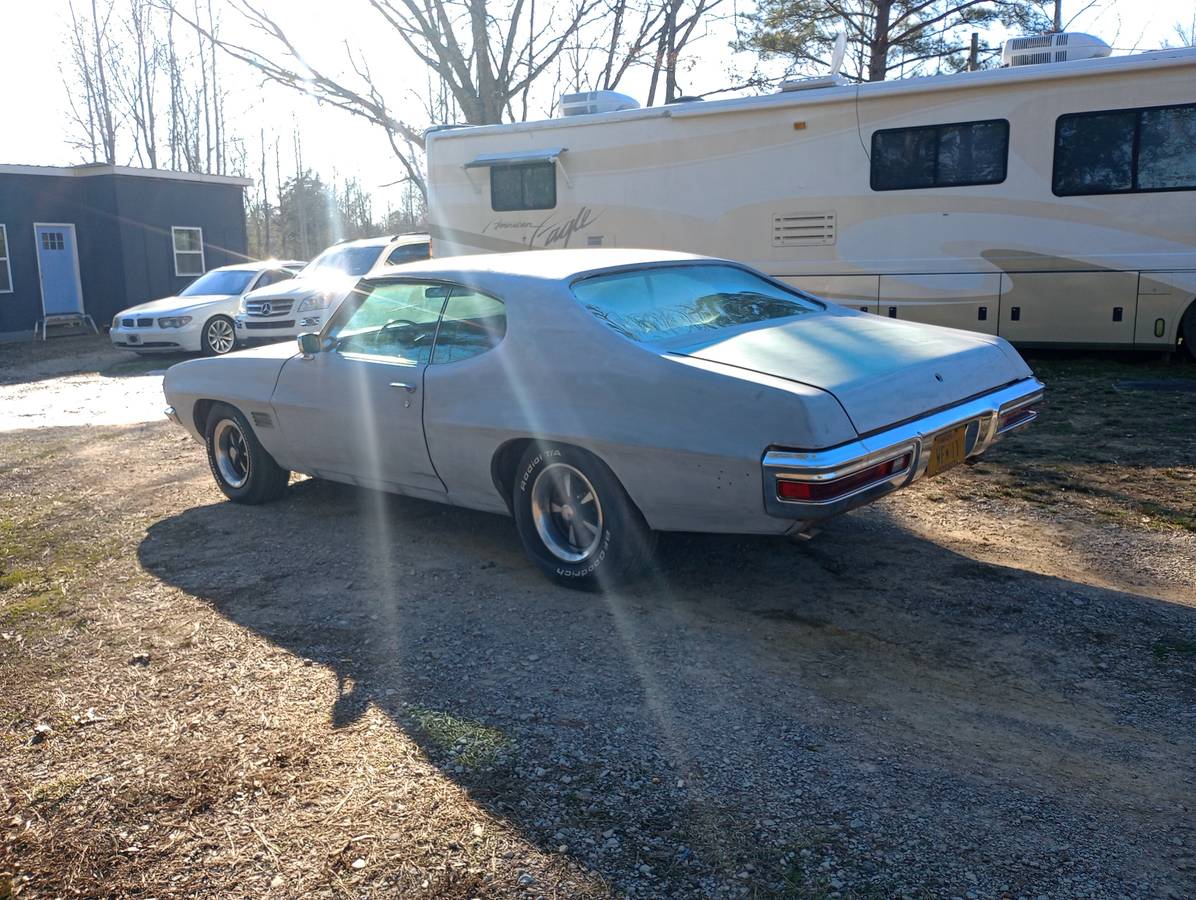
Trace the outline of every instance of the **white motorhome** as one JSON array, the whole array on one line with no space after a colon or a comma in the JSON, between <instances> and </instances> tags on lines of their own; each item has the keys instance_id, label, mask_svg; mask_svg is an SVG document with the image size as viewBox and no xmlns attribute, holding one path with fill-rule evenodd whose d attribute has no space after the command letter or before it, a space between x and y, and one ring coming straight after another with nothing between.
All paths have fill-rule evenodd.
<instances>
[{"instance_id":1,"label":"white motorhome","mask_svg":"<svg viewBox=\"0 0 1196 900\"><path fill-rule=\"evenodd\" d=\"M805 290L876 314L999 334L1023 346L1131 347L1163 350L1196 345L1196 61L1196 47L1066 61L1066 35L1024 39L1003 69L854 85L830 77L797 82L773 95L630 110L612 101L615 110L528 123L432 130L427 142L434 256L554 247L609 246L678 249L742 260ZM1072 57L1100 53L1089 38Z\"/></svg>"}]
</instances>

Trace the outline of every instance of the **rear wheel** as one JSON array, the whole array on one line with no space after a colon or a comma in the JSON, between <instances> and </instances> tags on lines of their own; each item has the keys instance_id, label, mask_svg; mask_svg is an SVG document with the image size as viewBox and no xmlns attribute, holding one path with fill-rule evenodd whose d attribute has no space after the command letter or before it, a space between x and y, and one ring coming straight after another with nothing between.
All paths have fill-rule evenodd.
<instances>
[{"instance_id":1,"label":"rear wheel","mask_svg":"<svg viewBox=\"0 0 1196 900\"><path fill-rule=\"evenodd\" d=\"M211 408L207 420L205 434L209 466L221 491L232 501L247 504L258 504L277 499L285 492L289 479L289 472L278 465L270 454L264 449L243 415L234 407L218 402Z\"/></svg>"},{"instance_id":2,"label":"rear wheel","mask_svg":"<svg viewBox=\"0 0 1196 900\"><path fill-rule=\"evenodd\" d=\"M236 341L234 323L228 316L218 315L210 319L204 326L201 339L201 349L205 356L215 356L227 354L235 349Z\"/></svg>"},{"instance_id":3,"label":"rear wheel","mask_svg":"<svg viewBox=\"0 0 1196 900\"><path fill-rule=\"evenodd\" d=\"M589 454L568 445L534 444L522 455L513 492L513 513L526 552L550 578L569 587L591 590L612 587L639 573L648 563L655 545L655 536L609 468Z\"/></svg>"}]
</instances>

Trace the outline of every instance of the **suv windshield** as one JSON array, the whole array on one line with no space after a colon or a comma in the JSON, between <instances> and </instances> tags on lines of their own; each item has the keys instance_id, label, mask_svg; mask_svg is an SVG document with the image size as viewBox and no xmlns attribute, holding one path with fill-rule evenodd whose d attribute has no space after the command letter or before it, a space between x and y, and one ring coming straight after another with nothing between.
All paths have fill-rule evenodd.
<instances>
[{"instance_id":1,"label":"suv windshield","mask_svg":"<svg viewBox=\"0 0 1196 900\"><path fill-rule=\"evenodd\" d=\"M241 293L257 273L253 271L239 270L213 270L201 276L180 292L179 296L220 295L237 295Z\"/></svg>"},{"instance_id":2,"label":"suv windshield","mask_svg":"<svg viewBox=\"0 0 1196 900\"><path fill-rule=\"evenodd\" d=\"M339 273L356 277L360 277L370 270L377 260L382 249L377 246L346 246L330 248L324 251L303 269L302 275Z\"/></svg>"},{"instance_id":3,"label":"suv windshield","mask_svg":"<svg viewBox=\"0 0 1196 900\"><path fill-rule=\"evenodd\" d=\"M573 293L594 316L622 335L638 342L659 341L691 335L702 336L717 330L800 315L822 309L817 303L748 271L729 265L683 265L653 268L592 277L573 285Z\"/></svg>"}]
</instances>

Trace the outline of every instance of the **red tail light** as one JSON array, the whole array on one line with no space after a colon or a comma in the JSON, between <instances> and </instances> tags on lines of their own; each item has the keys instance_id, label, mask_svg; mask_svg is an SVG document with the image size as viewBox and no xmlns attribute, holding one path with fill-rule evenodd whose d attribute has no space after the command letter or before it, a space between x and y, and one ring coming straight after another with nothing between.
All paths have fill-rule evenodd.
<instances>
[{"instance_id":1,"label":"red tail light","mask_svg":"<svg viewBox=\"0 0 1196 900\"><path fill-rule=\"evenodd\" d=\"M846 476L828 481L818 482L777 479L777 493L780 500L818 502L830 500L846 495L860 488L886 479L908 468L911 460L910 453L882 462Z\"/></svg>"}]
</instances>

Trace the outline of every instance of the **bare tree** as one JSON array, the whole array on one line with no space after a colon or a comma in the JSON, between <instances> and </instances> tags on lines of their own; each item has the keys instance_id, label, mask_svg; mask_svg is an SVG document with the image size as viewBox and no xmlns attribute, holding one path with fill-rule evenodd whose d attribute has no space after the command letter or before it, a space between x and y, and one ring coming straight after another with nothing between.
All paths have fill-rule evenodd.
<instances>
[{"instance_id":1,"label":"bare tree","mask_svg":"<svg viewBox=\"0 0 1196 900\"><path fill-rule=\"evenodd\" d=\"M117 159L117 133L120 122L109 78L110 68L119 57L119 48L109 31L112 14L111 4L101 13L97 0L90 0L90 16L81 15L76 9L74 0L68 0L68 9L71 21L69 71L63 73L69 95L73 119L81 134L73 142L77 148L89 152L91 161L102 161L113 165ZM76 87L81 88L82 110L73 93Z\"/></svg>"},{"instance_id":2,"label":"bare tree","mask_svg":"<svg viewBox=\"0 0 1196 900\"><path fill-rule=\"evenodd\" d=\"M155 31L152 19L154 11L150 0L129 0L128 14L124 24L132 57L116 70L115 82L123 105L129 112L133 127L134 150L140 163L156 169L158 163L156 101L159 91L158 78L163 66L164 48Z\"/></svg>"},{"instance_id":3,"label":"bare tree","mask_svg":"<svg viewBox=\"0 0 1196 900\"><path fill-rule=\"evenodd\" d=\"M530 89L578 39L577 35L601 13L603 0L560 0L546 10L534 0L506 0L497 4L489 0L367 0L407 52L426 65L444 92L441 102L426 105L445 107L444 99L451 99L453 108L467 124L490 124L527 114ZM382 127L409 180L425 191L419 157L423 147L422 130L398 115L359 54L345 45L351 76L325 71L311 62L289 37L282 25L254 0L228 0L229 5L240 13L258 39L252 47L222 38L174 6L175 15L206 34L214 45L257 70L269 80L303 93Z\"/></svg>"}]
</instances>

